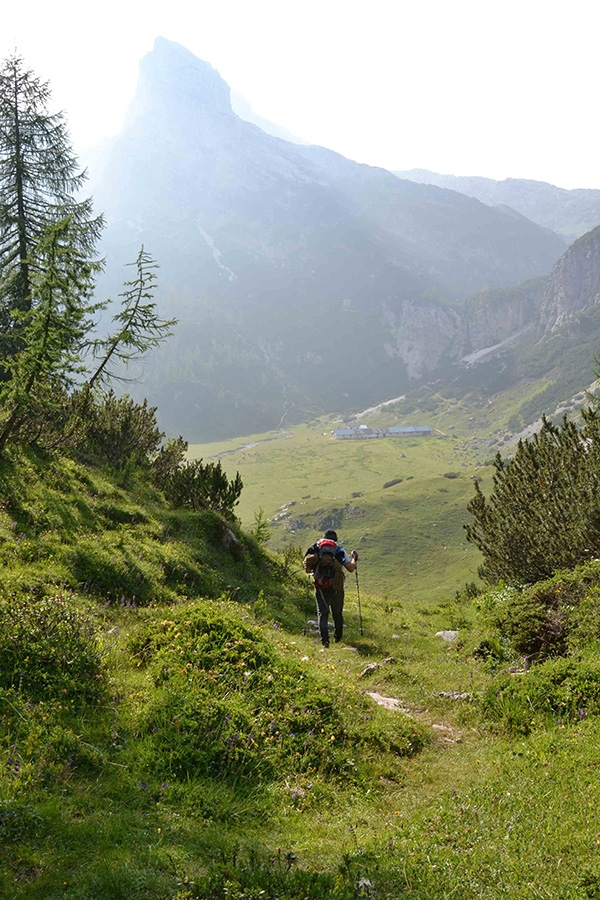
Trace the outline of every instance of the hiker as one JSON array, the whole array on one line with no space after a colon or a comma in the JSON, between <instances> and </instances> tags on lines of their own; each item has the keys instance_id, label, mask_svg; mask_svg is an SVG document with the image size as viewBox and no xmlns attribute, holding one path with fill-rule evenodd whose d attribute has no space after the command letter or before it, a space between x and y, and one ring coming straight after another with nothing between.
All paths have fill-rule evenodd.
<instances>
[{"instance_id":1,"label":"hiker","mask_svg":"<svg viewBox=\"0 0 600 900\"><path fill-rule=\"evenodd\" d=\"M334 625L334 637L336 642L341 641L343 629L344 579L344 569L352 573L356 568L358 553L354 549L349 558L345 550L337 542L337 534L332 528L324 532L324 537L307 549L304 559L304 571L313 574L318 626L323 647L329 647L328 615L331 609Z\"/></svg>"}]
</instances>

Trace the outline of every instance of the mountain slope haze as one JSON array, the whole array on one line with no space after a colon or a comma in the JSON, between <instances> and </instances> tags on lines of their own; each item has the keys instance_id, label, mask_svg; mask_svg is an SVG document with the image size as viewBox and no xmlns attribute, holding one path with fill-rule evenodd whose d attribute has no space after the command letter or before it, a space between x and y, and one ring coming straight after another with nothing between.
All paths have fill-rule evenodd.
<instances>
[{"instance_id":1,"label":"mountain slope haze","mask_svg":"<svg viewBox=\"0 0 600 900\"><path fill-rule=\"evenodd\" d=\"M387 171L358 164L324 148L295 145L268 134L236 116L231 107L229 88L214 69L180 46L159 37L152 51L141 62L138 88L123 131L114 141L92 180L94 198L108 219L104 248L111 265L106 284L115 291L120 264L134 258L141 242L160 263L160 301L166 312L181 321L173 340L151 359L144 391L160 404L164 428L184 431L193 440L257 431L314 412L355 408L399 393L429 374L458 327L454 305L479 288L505 286L548 271L565 248L561 238L510 210L492 209L463 194L399 179Z\"/></svg>"}]
</instances>

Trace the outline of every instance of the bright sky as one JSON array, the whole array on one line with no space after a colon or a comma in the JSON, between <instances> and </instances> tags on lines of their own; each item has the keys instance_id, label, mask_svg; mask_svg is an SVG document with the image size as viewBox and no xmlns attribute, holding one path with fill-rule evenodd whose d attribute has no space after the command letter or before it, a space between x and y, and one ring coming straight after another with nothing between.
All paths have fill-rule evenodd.
<instances>
[{"instance_id":1,"label":"bright sky","mask_svg":"<svg viewBox=\"0 0 600 900\"><path fill-rule=\"evenodd\" d=\"M39 76L51 82L54 109L65 109L75 149L85 148L118 131L135 88L138 64L159 35L180 43L216 68L231 87L248 100L256 112L312 143L324 145L358 161L393 169L425 168L447 174L531 178L567 187L600 188L599 120L597 108L600 7L598 0L241 0L104 0L95 4L74 0L31 0L3 5L0 27L0 56L4 58L16 49Z\"/></svg>"}]
</instances>

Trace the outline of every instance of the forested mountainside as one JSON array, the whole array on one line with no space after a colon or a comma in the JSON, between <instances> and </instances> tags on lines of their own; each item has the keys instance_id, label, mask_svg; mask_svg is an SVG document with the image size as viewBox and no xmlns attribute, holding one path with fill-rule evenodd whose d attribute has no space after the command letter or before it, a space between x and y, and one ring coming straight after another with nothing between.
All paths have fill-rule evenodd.
<instances>
[{"instance_id":1,"label":"forested mountainside","mask_svg":"<svg viewBox=\"0 0 600 900\"><path fill-rule=\"evenodd\" d=\"M233 114L227 85L213 69L177 44L158 38L154 50L142 61L138 89L125 126L90 175L96 204L107 215L104 248L110 264L106 285L121 278L119 263L130 259L140 240L160 263L160 301L167 313L181 319L173 341L151 360L146 384L159 401L165 426L197 439L276 425L284 414L290 422L313 411L377 402L384 393L401 391L430 373L458 324L451 306L479 288L507 286L548 271L565 248L561 238L511 211L492 208L457 193L400 180L385 170L357 164L323 148L295 145L271 136Z\"/></svg>"}]
</instances>

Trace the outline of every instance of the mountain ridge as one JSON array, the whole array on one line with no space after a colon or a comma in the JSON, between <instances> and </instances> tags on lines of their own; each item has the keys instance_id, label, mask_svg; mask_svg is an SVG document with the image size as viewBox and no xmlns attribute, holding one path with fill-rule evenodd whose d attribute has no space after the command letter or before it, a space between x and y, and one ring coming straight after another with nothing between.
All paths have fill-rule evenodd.
<instances>
[{"instance_id":1,"label":"mountain ridge","mask_svg":"<svg viewBox=\"0 0 600 900\"><path fill-rule=\"evenodd\" d=\"M533 221L562 235L570 243L600 223L600 190L588 189L565 189L544 182L527 179L509 178L500 181L478 176L462 176L446 175L423 169L394 171L399 178L435 185L460 192L493 206L501 205L513 208Z\"/></svg>"},{"instance_id":2,"label":"mountain ridge","mask_svg":"<svg viewBox=\"0 0 600 900\"><path fill-rule=\"evenodd\" d=\"M457 317L450 307L484 286L502 287L548 271L565 248L562 239L511 211L494 209L458 193L399 179L385 170L356 163L325 148L290 144L237 117L231 108L229 88L215 69L180 46L160 37L140 65L140 82L123 130L113 142L92 186L98 208L105 212L107 225L103 249L111 264L105 283L115 292L117 266L134 258L141 242L160 264L160 306L181 322L170 345L151 358L145 390L158 400L166 428L185 431L193 439L233 432L247 433L278 423L283 415L367 406L389 391L396 395L434 370L442 349L457 331ZM328 317L335 321L335 340L331 338Z\"/></svg>"}]
</instances>

